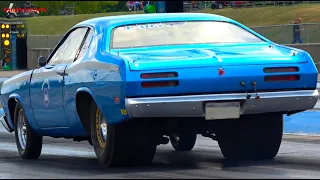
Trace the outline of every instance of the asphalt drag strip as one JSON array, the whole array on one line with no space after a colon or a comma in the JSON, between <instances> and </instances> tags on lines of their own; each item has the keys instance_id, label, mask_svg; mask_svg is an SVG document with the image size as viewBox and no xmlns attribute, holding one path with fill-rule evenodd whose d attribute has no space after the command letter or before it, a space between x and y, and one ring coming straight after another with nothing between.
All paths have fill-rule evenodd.
<instances>
[{"instance_id":1,"label":"asphalt drag strip","mask_svg":"<svg viewBox=\"0 0 320 180\"><path fill-rule=\"evenodd\" d=\"M23 160L20 158L15 144L14 134L6 132L1 126L0 137L0 178L59 178L79 178L83 179L102 178L169 178L247 178L320 178L320 137L314 137L290 135L285 135L280 151L277 157L272 160L253 162L254 161L238 162L229 162L224 159L217 143L211 139L198 136L196 147L190 152L176 153L170 144L158 146L157 152L153 164L147 167L104 168L100 165L97 160L92 147L88 142L73 142L72 140L44 138L44 142L42 154L38 160Z\"/></svg>"}]
</instances>

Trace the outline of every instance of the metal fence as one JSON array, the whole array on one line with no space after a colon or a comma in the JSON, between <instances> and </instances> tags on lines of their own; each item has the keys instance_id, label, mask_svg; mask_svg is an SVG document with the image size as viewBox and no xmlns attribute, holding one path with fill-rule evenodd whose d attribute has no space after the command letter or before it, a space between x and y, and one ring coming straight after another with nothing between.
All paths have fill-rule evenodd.
<instances>
[{"instance_id":1,"label":"metal fence","mask_svg":"<svg viewBox=\"0 0 320 180\"><path fill-rule=\"evenodd\" d=\"M293 38L293 28L294 24L286 24L282 25L264 26L255 27L252 27L251 29L262 35L270 40L279 44L292 44ZM309 44L320 43L320 23L303 23L305 24L300 24L300 28L304 29L302 30L300 34L303 44Z\"/></svg>"},{"instance_id":2,"label":"metal fence","mask_svg":"<svg viewBox=\"0 0 320 180\"><path fill-rule=\"evenodd\" d=\"M251 27L251 29L262 35L270 40L279 44L292 44L293 36L293 25L295 24L286 24L282 25L264 26L255 27ZM28 36L28 48L54 48L60 40L61 39L63 35L36 35L32 36ZM303 23L305 24L300 24L300 27L304 29L301 33L301 37L303 44L309 44L320 43L320 23Z\"/></svg>"}]
</instances>

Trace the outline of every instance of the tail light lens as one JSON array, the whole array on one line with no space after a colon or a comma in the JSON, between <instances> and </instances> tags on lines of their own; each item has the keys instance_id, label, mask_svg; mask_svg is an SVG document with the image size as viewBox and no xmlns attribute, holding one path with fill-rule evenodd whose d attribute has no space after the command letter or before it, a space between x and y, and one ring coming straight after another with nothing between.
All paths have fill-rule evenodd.
<instances>
[{"instance_id":1,"label":"tail light lens","mask_svg":"<svg viewBox=\"0 0 320 180\"><path fill-rule=\"evenodd\" d=\"M274 73L289 72L298 72L299 70L299 68L297 67L277 67L273 68L264 68L264 72L267 73Z\"/></svg>"},{"instance_id":2,"label":"tail light lens","mask_svg":"<svg viewBox=\"0 0 320 180\"><path fill-rule=\"evenodd\" d=\"M141 85L143 88L148 88L163 87L171 87L178 86L179 84L179 82L177 81L155 81L153 82L142 82Z\"/></svg>"},{"instance_id":3,"label":"tail light lens","mask_svg":"<svg viewBox=\"0 0 320 180\"><path fill-rule=\"evenodd\" d=\"M277 82L292 81L296 81L300 80L300 76L298 75L287 75L283 76L268 76L264 78L265 82Z\"/></svg>"},{"instance_id":4,"label":"tail light lens","mask_svg":"<svg viewBox=\"0 0 320 180\"><path fill-rule=\"evenodd\" d=\"M173 78L178 77L178 73L174 72L166 72L164 73L145 73L140 75L141 78L144 79L149 79L164 78Z\"/></svg>"}]
</instances>

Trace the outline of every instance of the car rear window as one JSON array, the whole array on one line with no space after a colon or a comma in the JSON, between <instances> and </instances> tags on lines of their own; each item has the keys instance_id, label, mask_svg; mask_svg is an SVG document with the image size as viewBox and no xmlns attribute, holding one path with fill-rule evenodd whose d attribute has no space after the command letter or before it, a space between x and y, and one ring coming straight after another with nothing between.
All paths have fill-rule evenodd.
<instances>
[{"instance_id":1,"label":"car rear window","mask_svg":"<svg viewBox=\"0 0 320 180\"><path fill-rule=\"evenodd\" d=\"M187 22L175 22L157 23L141 24L124 26L120 26L114 29L112 34L110 47L118 49L119 48L129 48L137 47L158 46L170 45L193 44L220 43L246 43L263 42L263 40L246 30L234 24L226 22L208 21L191 21Z\"/></svg>"}]
</instances>

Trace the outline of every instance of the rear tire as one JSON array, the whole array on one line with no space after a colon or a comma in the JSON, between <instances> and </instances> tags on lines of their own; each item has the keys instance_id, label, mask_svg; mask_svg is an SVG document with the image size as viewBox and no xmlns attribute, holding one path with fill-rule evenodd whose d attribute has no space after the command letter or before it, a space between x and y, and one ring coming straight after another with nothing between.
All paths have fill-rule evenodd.
<instances>
[{"instance_id":1,"label":"rear tire","mask_svg":"<svg viewBox=\"0 0 320 180\"><path fill-rule=\"evenodd\" d=\"M152 163L156 151L157 143L157 137L158 137L153 124L146 120L139 120L141 119L127 121L119 124L108 124L108 120L102 120L105 119L102 114L98 107L93 103L91 110L91 136L92 142L96 155L98 159L101 164L107 167L114 166L124 166L147 165ZM99 127L103 127L106 126L105 131Z\"/></svg>"},{"instance_id":2,"label":"rear tire","mask_svg":"<svg viewBox=\"0 0 320 180\"><path fill-rule=\"evenodd\" d=\"M260 114L256 115L245 116L235 120L222 120L217 122L216 126L215 131L220 148L223 154L226 159L234 160L265 159L270 159L274 158L277 154L279 150L281 144L283 131L283 115L279 114Z\"/></svg>"},{"instance_id":3,"label":"rear tire","mask_svg":"<svg viewBox=\"0 0 320 180\"><path fill-rule=\"evenodd\" d=\"M17 103L15 109L14 116L15 136L16 143L18 151L20 155L23 159L36 159L40 156L42 149L42 136L37 135L31 128L26 117L23 109L20 103Z\"/></svg>"}]
</instances>

